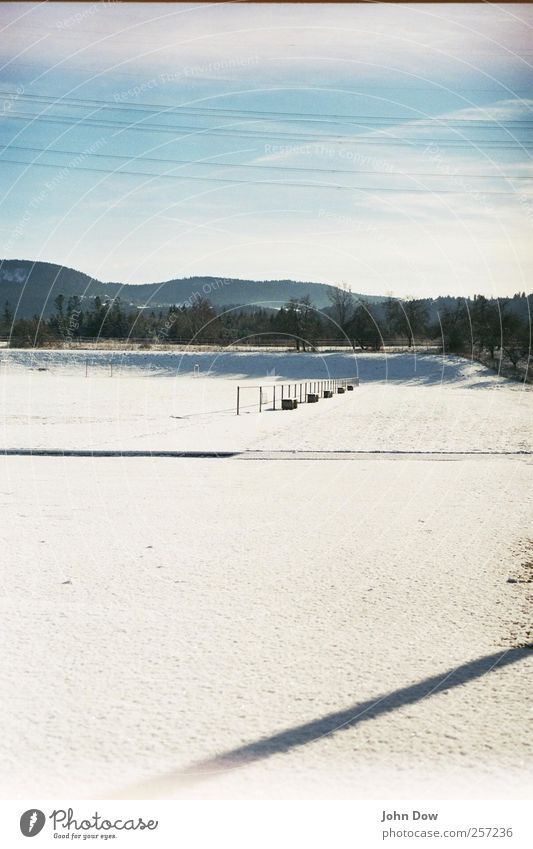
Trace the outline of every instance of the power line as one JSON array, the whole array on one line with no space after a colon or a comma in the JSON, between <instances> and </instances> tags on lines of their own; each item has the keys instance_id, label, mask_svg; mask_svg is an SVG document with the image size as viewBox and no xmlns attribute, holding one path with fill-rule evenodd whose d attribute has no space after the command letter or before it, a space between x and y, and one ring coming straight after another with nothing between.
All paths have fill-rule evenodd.
<instances>
[{"instance_id":1,"label":"power line","mask_svg":"<svg viewBox=\"0 0 533 849\"><path fill-rule=\"evenodd\" d=\"M271 120L294 122L362 124L387 122L395 125L411 121L410 117L395 116L349 115L320 113L318 116L311 113L264 110L209 107L199 107L187 105L170 105L139 102L133 104L121 101L114 103L101 99L93 98L89 99L24 93L17 96L17 100L43 102L58 107L87 108L97 107L103 110L134 112L151 112L159 114L183 114L232 119ZM476 119L444 118L436 116L428 119L413 119L413 123L416 127L433 126L437 123L450 127L465 126L484 129L488 126L504 129L507 125L516 125L526 128L525 124L533 126L533 119L510 119L506 121L495 119ZM0 90L0 95L10 96L14 92L7 90Z\"/></svg>"},{"instance_id":2,"label":"power line","mask_svg":"<svg viewBox=\"0 0 533 849\"><path fill-rule=\"evenodd\" d=\"M314 143L325 142L338 144L347 142L367 146L397 146L436 145L443 148L458 149L476 147L486 147L490 149L531 149L533 145L517 140L513 142L497 139L476 139L462 141L458 139L426 138L405 138L357 135L348 137L339 135L283 133L278 131L276 133L222 128L158 125L138 122L134 124L108 120L86 118L74 122L73 118L56 116L38 115L10 112L3 117L8 120L22 120L43 121L54 124L66 124L77 128L87 126L113 130L170 133L175 134L183 131L189 134L256 139L262 139L266 136L277 141L290 141Z\"/></svg>"},{"instance_id":3,"label":"power line","mask_svg":"<svg viewBox=\"0 0 533 849\"><path fill-rule=\"evenodd\" d=\"M471 179L504 179L512 181L524 180L533 182L533 176L515 176L503 174L470 174L461 173L445 174L437 172L370 171L361 169L313 168L294 166L274 166L262 164L214 162L202 160L184 159L172 159L159 157L131 156L125 155L33 147L7 144L9 145L0 145L0 149L7 152L13 150L44 154L51 154L66 155L74 157L84 157L125 160L143 163L148 162L175 165L190 165L206 167L250 169L257 169L273 171L289 171L309 173L315 173L376 176L423 177L434 177L444 179L466 178Z\"/></svg>"},{"instance_id":4,"label":"power line","mask_svg":"<svg viewBox=\"0 0 533 849\"><path fill-rule=\"evenodd\" d=\"M379 192L393 192L406 194L419 193L430 195L450 194L459 195L476 195L480 193L462 190L438 190L392 187L372 186L373 187L348 186L337 184L276 181L243 180L236 178L231 178L178 175L169 173L160 174L141 171L131 171L123 169L98 169L85 166L77 166L35 162L23 162L7 159L0 159L0 163L11 164L28 167L53 168L67 171L71 170L112 175L121 175L147 177L154 179L172 179L186 181L198 181L235 184L280 186L294 188L330 189L368 193ZM483 191L482 195L493 195L497 196L516 195L516 192L494 191Z\"/></svg>"},{"instance_id":5,"label":"power line","mask_svg":"<svg viewBox=\"0 0 533 849\"><path fill-rule=\"evenodd\" d=\"M468 92L493 94L494 93L510 92L515 95L531 95L531 88L509 89L505 84L501 83L494 87L463 87L459 88L446 86L437 81L428 81L430 84L426 86L418 86L407 85L403 86L383 85L379 85L371 83L364 83L364 87L365 91L378 91L425 92L430 91L434 93L436 89L452 95ZM143 84L140 78L138 72L130 72L113 68L112 73L113 77L123 77L136 80L141 85ZM17 62L17 68L35 69L36 62ZM358 95L364 94L364 92L354 91L352 88L350 93ZM185 70L190 70L191 65L187 65ZM188 74L184 73L182 76L186 78ZM162 74L157 75L161 78ZM143 75L143 81L146 75Z\"/></svg>"}]
</instances>

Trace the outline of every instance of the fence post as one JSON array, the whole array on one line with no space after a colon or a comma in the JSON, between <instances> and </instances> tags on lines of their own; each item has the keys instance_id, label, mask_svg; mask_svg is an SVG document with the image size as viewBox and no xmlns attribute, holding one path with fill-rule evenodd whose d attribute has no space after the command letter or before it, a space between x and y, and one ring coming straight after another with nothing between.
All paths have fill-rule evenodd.
<instances>
[{"instance_id":1,"label":"fence post","mask_svg":"<svg viewBox=\"0 0 533 849\"><path fill-rule=\"evenodd\" d=\"M274 384L273 389L273 410L277 409L276 408L276 388Z\"/></svg>"},{"instance_id":2,"label":"fence post","mask_svg":"<svg viewBox=\"0 0 533 849\"><path fill-rule=\"evenodd\" d=\"M237 386L237 405L236 414L239 415L240 411L240 386Z\"/></svg>"},{"instance_id":3,"label":"fence post","mask_svg":"<svg viewBox=\"0 0 533 849\"><path fill-rule=\"evenodd\" d=\"M259 387L259 411L261 414L262 410L262 387Z\"/></svg>"}]
</instances>

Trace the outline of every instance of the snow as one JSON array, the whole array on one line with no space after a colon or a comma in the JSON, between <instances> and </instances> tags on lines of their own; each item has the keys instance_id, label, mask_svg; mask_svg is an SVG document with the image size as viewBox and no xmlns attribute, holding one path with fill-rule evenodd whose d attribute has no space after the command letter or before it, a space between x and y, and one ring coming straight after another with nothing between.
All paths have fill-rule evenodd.
<instances>
[{"instance_id":1,"label":"snow","mask_svg":"<svg viewBox=\"0 0 533 849\"><path fill-rule=\"evenodd\" d=\"M531 440L530 418L531 392L519 383L511 383L488 372L484 367L453 357L400 355L226 354L90 353L1 351L0 371L2 375L3 443L6 448L60 448L134 450L304 450L511 451L528 450ZM258 389L241 389L242 416L236 417L236 385L246 387L310 379L345 378L359 375L361 384L354 392L285 414L269 412L272 402L272 389L266 390L266 411L258 417ZM200 364L200 378L193 377L194 364ZM88 357L88 378L84 374Z\"/></svg>"},{"instance_id":2,"label":"snow","mask_svg":"<svg viewBox=\"0 0 533 849\"><path fill-rule=\"evenodd\" d=\"M531 711L528 695L533 656L518 647L527 643L533 537L532 391L458 358L403 355L147 354L115 355L111 378L108 354L92 355L87 379L82 352L1 352L2 448L208 449L239 452L227 459L2 457L3 570L1 687L3 692L2 791L6 797L107 797L115 795L212 797L527 797L531 792ZM234 414L235 386L356 374L362 382L354 392L293 411Z\"/></svg>"}]
</instances>

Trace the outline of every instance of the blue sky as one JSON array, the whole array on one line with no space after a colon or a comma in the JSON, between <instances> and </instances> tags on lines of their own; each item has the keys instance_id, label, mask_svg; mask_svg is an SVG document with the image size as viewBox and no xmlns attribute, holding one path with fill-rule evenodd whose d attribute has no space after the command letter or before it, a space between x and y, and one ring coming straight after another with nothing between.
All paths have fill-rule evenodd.
<instances>
[{"instance_id":1,"label":"blue sky","mask_svg":"<svg viewBox=\"0 0 533 849\"><path fill-rule=\"evenodd\" d=\"M0 176L0 256L52 261L82 270L106 281L145 282L201 274L269 279L286 278L347 284L359 292L413 296L483 292L500 295L531 289L533 205L533 9L519 5L397 6L310 5L52 4L0 4Z\"/></svg>"}]
</instances>

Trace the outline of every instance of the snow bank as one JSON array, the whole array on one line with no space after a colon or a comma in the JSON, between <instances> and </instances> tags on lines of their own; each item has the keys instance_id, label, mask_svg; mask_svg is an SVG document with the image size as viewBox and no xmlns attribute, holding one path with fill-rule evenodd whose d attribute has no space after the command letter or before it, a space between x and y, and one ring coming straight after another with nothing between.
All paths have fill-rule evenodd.
<instances>
[{"instance_id":1,"label":"snow bank","mask_svg":"<svg viewBox=\"0 0 533 849\"><path fill-rule=\"evenodd\" d=\"M40 349L35 351L15 350L0 351L0 369L7 373L14 369L46 369L55 374L85 375L86 365L90 373L108 373L112 365L115 375L136 373L140 376L164 375L173 377L192 374L197 365L202 376L255 378L262 381L281 379L294 380L359 377L364 382L415 383L426 385L445 383L464 383L471 386L478 379L486 386L504 382L482 366L459 357L412 353L408 354L292 353L178 352L174 353L162 352L57 351Z\"/></svg>"}]
</instances>

